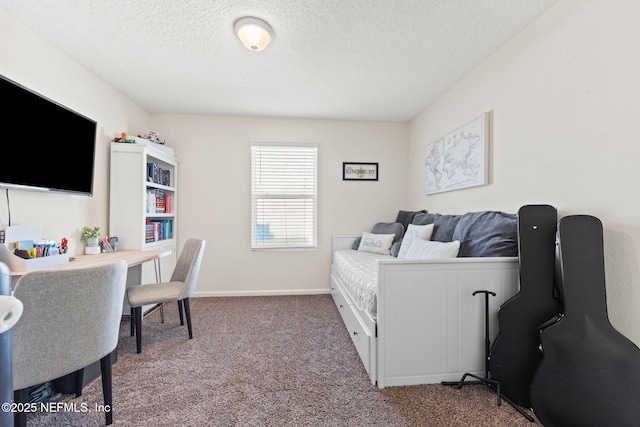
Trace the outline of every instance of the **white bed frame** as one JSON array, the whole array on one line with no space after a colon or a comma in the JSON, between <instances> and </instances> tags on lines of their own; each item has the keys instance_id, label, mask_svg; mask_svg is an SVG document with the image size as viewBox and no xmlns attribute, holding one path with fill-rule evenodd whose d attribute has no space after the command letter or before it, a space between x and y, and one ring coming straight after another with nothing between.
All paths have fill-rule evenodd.
<instances>
[{"instance_id":1,"label":"white bed frame","mask_svg":"<svg viewBox=\"0 0 640 427\"><path fill-rule=\"evenodd\" d=\"M485 294L471 295L475 290L488 290L496 293L496 297L489 296L490 326L491 343L497 333L497 311L500 305L519 291L518 258L462 258L431 260L408 260L391 258L378 261L377 322L365 310L360 310L346 292L338 278L331 274L331 294L372 383L378 387L438 383L442 381L458 381L466 372L484 377L485 365ZM349 249L357 236L334 236L333 250Z\"/></svg>"}]
</instances>

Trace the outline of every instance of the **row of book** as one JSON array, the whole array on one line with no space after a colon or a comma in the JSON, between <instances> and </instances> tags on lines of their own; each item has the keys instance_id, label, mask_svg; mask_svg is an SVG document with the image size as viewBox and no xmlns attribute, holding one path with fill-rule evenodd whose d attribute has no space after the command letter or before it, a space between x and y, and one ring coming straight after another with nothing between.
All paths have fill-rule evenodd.
<instances>
[{"instance_id":1,"label":"row of book","mask_svg":"<svg viewBox=\"0 0 640 427\"><path fill-rule=\"evenodd\" d=\"M172 220L168 219L156 220L151 219L147 219L145 226L145 242L148 243L172 238Z\"/></svg>"},{"instance_id":2,"label":"row of book","mask_svg":"<svg viewBox=\"0 0 640 427\"><path fill-rule=\"evenodd\" d=\"M171 186L171 171L167 169L163 169L153 162L147 162L147 181L162 185Z\"/></svg>"},{"instance_id":3,"label":"row of book","mask_svg":"<svg viewBox=\"0 0 640 427\"><path fill-rule=\"evenodd\" d=\"M172 213L173 194L167 194L164 190L160 189L148 189L146 196L146 213Z\"/></svg>"}]
</instances>

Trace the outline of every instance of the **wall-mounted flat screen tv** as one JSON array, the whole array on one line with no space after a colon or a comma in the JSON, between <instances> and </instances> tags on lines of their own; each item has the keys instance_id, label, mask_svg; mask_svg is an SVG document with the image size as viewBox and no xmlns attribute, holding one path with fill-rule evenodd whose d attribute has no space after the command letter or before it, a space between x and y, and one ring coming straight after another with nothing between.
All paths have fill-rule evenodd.
<instances>
[{"instance_id":1,"label":"wall-mounted flat screen tv","mask_svg":"<svg viewBox=\"0 0 640 427\"><path fill-rule=\"evenodd\" d=\"M93 195L93 186L96 138L96 122L1 75L0 76L0 102L4 107L0 113L0 137L4 151L3 160L0 166L0 187L14 189L58 192L89 196Z\"/></svg>"}]
</instances>

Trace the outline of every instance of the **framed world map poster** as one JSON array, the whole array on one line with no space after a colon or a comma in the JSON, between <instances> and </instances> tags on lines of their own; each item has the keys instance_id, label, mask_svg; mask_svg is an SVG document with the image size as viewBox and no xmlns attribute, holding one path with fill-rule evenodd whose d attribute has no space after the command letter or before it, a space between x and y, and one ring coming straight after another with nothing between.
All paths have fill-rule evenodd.
<instances>
[{"instance_id":1,"label":"framed world map poster","mask_svg":"<svg viewBox=\"0 0 640 427\"><path fill-rule=\"evenodd\" d=\"M425 194L432 194L489 184L489 136L490 114L487 112L455 130L425 146Z\"/></svg>"}]
</instances>

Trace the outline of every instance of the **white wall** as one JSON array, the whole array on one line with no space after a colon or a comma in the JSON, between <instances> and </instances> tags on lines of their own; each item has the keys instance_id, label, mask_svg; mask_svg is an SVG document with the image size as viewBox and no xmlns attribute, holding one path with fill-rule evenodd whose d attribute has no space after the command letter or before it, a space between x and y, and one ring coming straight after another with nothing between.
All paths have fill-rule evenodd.
<instances>
[{"instance_id":1,"label":"white wall","mask_svg":"<svg viewBox=\"0 0 640 427\"><path fill-rule=\"evenodd\" d=\"M0 74L5 76L53 100L97 121L96 161L93 197L76 196L15 190L9 190L9 205L3 193L0 204L0 226L41 223L44 237L59 241L63 237L68 237L71 255L84 252L84 244L80 239L80 231L84 225L97 226L104 231L108 231L109 167L109 141L126 129L135 132L146 131L148 114L74 61L24 27L0 9ZM9 157L8 144L18 143L29 144L32 138L45 139L50 143L70 152L69 162L64 165L46 165L50 172L73 174L74 168L72 150L68 148L73 142L73 129L66 135L51 135L34 123L34 129L25 129L24 139L20 141L3 141L4 147L3 161L21 163L25 167L35 166L41 168L45 165L30 165L29 159L16 159Z\"/></svg>"},{"instance_id":2,"label":"white wall","mask_svg":"<svg viewBox=\"0 0 640 427\"><path fill-rule=\"evenodd\" d=\"M331 250L331 236L335 234L359 234L380 221L393 222L399 209L403 209L406 203L406 192L397 190L406 188L406 171L408 128L407 124L363 122L207 116L154 115L151 122L153 128L166 138L180 160L178 210L179 244L188 237L200 237L208 241L196 295L231 295L253 293L302 293L328 291ZM250 251L250 141L301 142L318 144L318 249L311 251ZM342 161L379 162L379 182L342 181Z\"/></svg>"},{"instance_id":3,"label":"white wall","mask_svg":"<svg viewBox=\"0 0 640 427\"><path fill-rule=\"evenodd\" d=\"M605 262L609 316L614 326L636 343L640 344L640 190L637 177L640 154L639 86L640 66L640 26L636 23L640 12L640 1L563 0L488 60L410 123L409 204L412 208L426 208L431 212L456 213L486 209L495 209L515 212L524 204L544 203L554 205L562 216L572 214L590 214L601 219L604 226ZM484 111L493 111L492 183L487 186L427 196L423 192L424 146Z\"/></svg>"}]
</instances>

